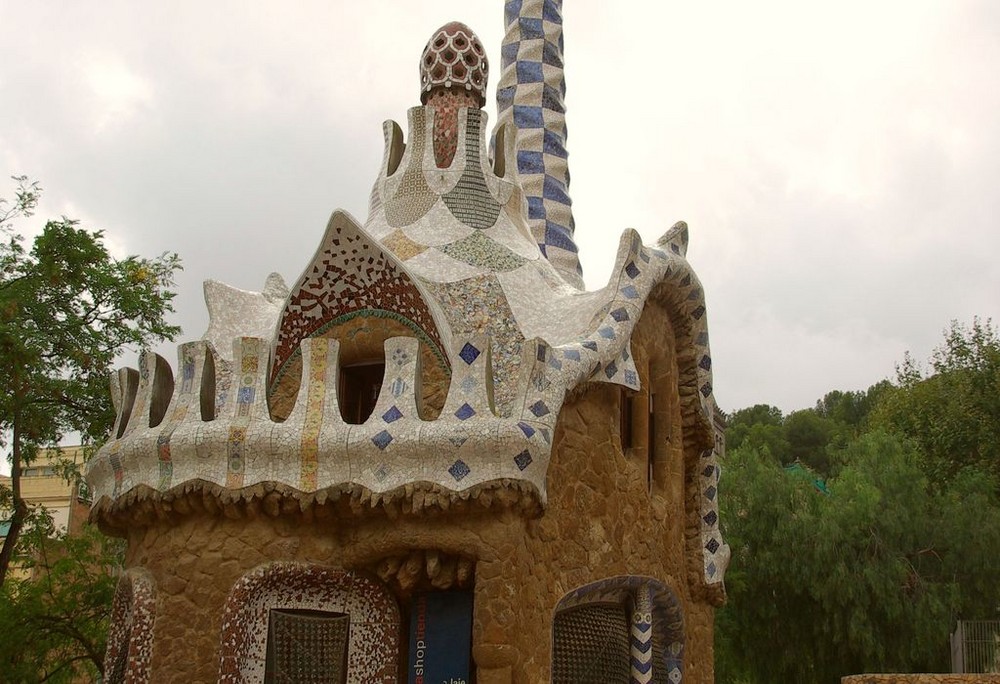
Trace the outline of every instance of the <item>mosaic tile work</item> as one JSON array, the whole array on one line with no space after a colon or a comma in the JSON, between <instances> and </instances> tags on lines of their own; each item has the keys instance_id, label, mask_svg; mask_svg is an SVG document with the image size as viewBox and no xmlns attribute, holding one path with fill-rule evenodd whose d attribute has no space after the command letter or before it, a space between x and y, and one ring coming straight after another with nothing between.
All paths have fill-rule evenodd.
<instances>
[{"instance_id":1,"label":"mosaic tile work","mask_svg":"<svg viewBox=\"0 0 1000 684\"><path fill-rule=\"evenodd\" d=\"M199 412L189 413L181 424L149 428L147 415L132 413L128 424L137 426L128 436L108 443L90 461L87 475L99 508L130 505L139 486L152 487L160 476L159 446L164 429L170 429L174 488L197 482L256 497L256 486L270 482L311 494L333 489L363 493L376 505L387 494L395 496L416 484L463 499L472 488L514 483L544 506L545 480L555 424L565 392L562 384L553 380L556 370L546 344L536 340L523 344L521 360L510 370L517 376L510 386L516 389L508 402L513 415L502 419L495 409L492 346L486 335L457 338L451 354L455 367L445 405L437 421L422 421L417 408L421 379L418 341L411 337L390 338L385 344L386 365L381 390L372 415L361 425L346 424L342 418L337 397L339 343L323 338L308 338L302 343L302 387L286 421L271 420L262 388L267 372L259 356L266 343L258 338L239 338L235 343L234 366L242 370L226 403L214 420L204 420ZM128 489L117 488L116 467L127 473ZM206 342L197 342L193 348L207 350ZM183 391L180 385L175 390L175 400Z\"/></svg>"},{"instance_id":2,"label":"mosaic tile work","mask_svg":"<svg viewBox=\"0 0 1000 684\"><path fill-rule=\"evenodd\" d=\"M124 571L118 583L113 600L105 661L106 681L110 684L142 684L150 680L149 666L152 649L153 627L156 605L154 580L145 570L133 568Z\"/></svg>"},{"instance_id":3,"label":"mosaic tile work","mask_svg":"<svg viewBox=\"0 0 1000 684\"><path fill-rule=\"evenodd\" d=\"M265 662L270 610L315 610L349 615L350 621L346 681L350 684L395 683L398 671L400 619L398 606L387 588L378 580L359 574L316 565L286 562L264 564L240 578L234 585L224 608L222 623L219 682L237 683L264 682Z\"/></svg>"},{"instance_id":4,"label":"mosaic tile work","mask_svg":"<svg viewBox=\"0 0 1000 684\"><path fill-rule=\"evenodd\" d=\"M666 585L653 578L638 576L618 576L597 581L570 592L558 602L555 612L557 616L591 605L618 605L630 615L628 634L630 658L630 684L647 684L651 682L668 682L679 684L683 681L684 622L682 609L674 592Z\"/></svg>"},{"instance_id":5,"label":"mosaic tile work","mask_svg":"<svg viewBox=\"0 0 1000 684\"><path fill-rule=\"evenodd\" d=\"M493 196L489 189L483 172L480 146L485 115L481 110L466 110L467 114L465 128L465 168L456 186L450 191L443 195L442 199L454 217L463 224L476 229L483 230L493 226L500 214L501 205Z\"/></svg>"},{"instance_id":6,"label":"mosaic tile work","mask_svg":"<svg viewBox=\"0 0 1000 684\"><path fill-rule=\"evenodd\" d=\"M399 227L411 224L423 217L438 200L437 195L431 191L423 172L428 136L428 110L424 108L411 108L408 113L410 134L410 143L404 151L400 164L404 169L401 175L396 178L389 178L396 173L388 173L380 192L382 198L386 220L391 227Z\"/></svg>"},{"instance_id":7,"label":"mosaic tile work","mask_svg":"<svg viewBox=\"0 0 1000 684\"><path fill-rule=\"evenodd\" d=\"M525 263L525 259L512 251L485 236L479 231L463 239L440 248L442 252L454 258L474 266L485 268L490 268L497 271L510 271L518 268Z\"/></svg>"},{"instance_id":8,"label":"mosaic tile work","mask_svg":"<svg viewBox=\"0 0 1000 684\"><path fill-rule=\"evenodd\" d=\"M473 94L455 90L438 88L433 91L425 102L434 112L433 136L432 140L435 163L438 168L445 169L450 167L457 152L459 135L459 111L462 107L475 109L479 107L478 98Z\"/></svg>"},{"instance_id":9,"label":"mosaic tile work","mask_svg":"<svg viewBox=\"0 0 1000 684\"><path fill-rule=\"evenodd\" d=\"M567 282L583 290L582 272L573 236L574 226L568 189L569 183L566 143L565 104L565 82L563 65L562 0L507 0L505 7L506 31L501 50L502 60L500 81L497 91L498 119L500 123L511 121L517 128L517 170L527 197L530 226L541 251Z\"/></svg>"},{"instance_id":10,"label":"mosaic tile work","mask_svg":"<svg viewBox=\"0 0 1000 684\"><path fill-rule=\"evenodd\" d=\"M508 416L512 408L511 403L516 392L517 365L520 358L524 338L507 304L506 298L494 275L473 278L455 283L426 283L427 288L442 306L454 335L488 335L492 344L494 390L497 410L501 416Z\"/></svg>"},{"instance_id":11,"label":"mosaic tile work","mask_svg":"<svg viewBox=\"0 0 1000 684\"><path fill-rule=\"evenodd\" d=\"M294 287L280 319L277 336L274 342L272 368L269 384L273 387L291 356L296 353L302 340L317 334L338 317L361 311L384 311L397 317L423 332L428 343L444 358L443 345L435 315L428 306L417 285L392 257L367 236L350 216L338 210L333 214L316 255Z\"/></svg>"},{"instance_id":12,"label":"mosaic tile work","mask_svg":"<svg viewBox=\"0 0 1000 684\"><path fill-rule=\"evenodd\" d=\"M279 273L270 273L261 292L249 292L212 280L205 281L203 286L205 303L209 314L209 327L201 338L212 343L220 355L229 361L232 338L239 336L269 337L273 332L289 289Z\"/></svg>"},{"instance_id":13,"label":"mosaic tile work","mask_svg":"<svg viewBox=\"0 0 1000 684\"><path fill-rule=\"evenodd\" d=\"M468 92L475 97L477 107L485 105L489 68L486 52L477 35L467 26L460 22L451 22L438 29L428 42L421 56L420 66L421 102L427 105L429 97L435 89L444 88Z\"/></svg>"}]
</instances>

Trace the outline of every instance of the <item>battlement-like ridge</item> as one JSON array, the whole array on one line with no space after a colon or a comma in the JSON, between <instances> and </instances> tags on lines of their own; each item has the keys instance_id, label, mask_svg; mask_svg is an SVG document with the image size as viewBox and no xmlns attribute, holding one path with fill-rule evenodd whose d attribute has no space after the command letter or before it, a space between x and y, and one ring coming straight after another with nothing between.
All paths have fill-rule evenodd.
<instances>
[{"instance_id":1,"label":"battlement-like ridge","mask_svg":"<svg viewBox=\"0 0 1000 684\"><path fill-rule=\"evenodd\" d=\"M421 378L417 338L395 337L385 342L385 373L377 403L370 417L362 424L346 424L340 412L338 341L311 337L302 344L301 388L289 417L280 423L270 417L266 395L269 341L247 337L234 339L233 363L226 379L214 347L205 341L184 343L178 350L179 377L175 383L169 364L160 356L147 351L140 357L140 370L121 369L111 379L118 412L113 438L99 450L89 464L87 475L97 503L94 510L123 507L137 491L165 494L193 484L239 495L262 484L311 495L332 490L361 495L373 505L421 487L456 498L467 498L470 490L508 488L527 493L539 504L545 505L545 477L556 419L565 393L563 382L553 382L549 359L553 350L538 339L524 346L515 415L502 419L494 411L489 339L480 335L460 340L453 352L453 373L446 403L437 421L423 421L418 405ZM223 393L215 391L220 384L230 385Z\"/></svg>"}]
</instances>

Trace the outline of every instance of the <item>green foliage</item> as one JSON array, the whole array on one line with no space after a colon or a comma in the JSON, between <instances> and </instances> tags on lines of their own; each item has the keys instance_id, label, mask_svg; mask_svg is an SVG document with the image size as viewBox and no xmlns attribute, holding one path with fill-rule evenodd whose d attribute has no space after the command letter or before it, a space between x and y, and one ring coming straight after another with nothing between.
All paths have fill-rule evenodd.
<instances>
[{"instance_id":1,"label":"green foliage","mask_svg":"<svg viewBox=\"0 0 1000 684\"><path fill-rule=\"evenodd\" d=\"M837 682L841 676L863 672L940 671L948 666L947 638L954 618L978 607L981 614L1000 605L993 568L996 544L1000 544L1000 508L978 481L965 479L943 493L933 490L919 468L919 456L913 445L883 432L870 432L847 446L846 465L828 482L829 495L823 494L806 478L793 477L754 450L737 450L729 459L721 502L726 535L735 555L727 579L729 603L718 615L720 681L733 681L742 676L756 682ZM961 501L972 495L982 507L975 522Z\"/></svg>"},{"instance_id":2,"label":"green foliage","mask_svg":"<svg viewBox=\"0 0 1000 684\"><path fill-rule=\"evenodd\" d=\"M734 556L726 579L729 602L717 615L716 666L718 680L751 684L791 682L836 683L842 675L866 672L945 671L948 667L948 635L957 619L997 619L1000 608L1000 585L997 581L996 551L1000 543L1000 343L992 325L975 320L970 329L953 323L925 372L908 356L897 372L896 385L884 381L863 392L829 392L814 408L783 416L776 408L757 406L732 414L739 435L725 465L720 495L722 523ZM775 444L787 444L787 457L775 459ZM826 494L814 482L814 471L825 476ZM792 460L796 468L780 468Z\"/></svg>"},{"instance_id":3,"label":"green foliage","mask_svg":"<svg viewBox=\"0 0 1000 684\"><path fill-rule=\"evenodd\" d=\"M80 229L72 219L50 221L28 247L22 237L11 230L12 219L30 215L38 201L39 187L19 176L14 205L0 204L0 227L5 239L0 245L0 365L6 373L0 398L0 435L7 436L8 458L11 464L11 486L7 496L12 511L10 531L0 553L0 586L29 510L19 492L21 468L32 461L39 447L57 443L66 432L78 432L85 444L103 440L114 419L107 391L107 374L116 355L124 348L139 348L173 336L180 330L164 321L171 311L173 275L180 266L177 255L167 253L153 260L136 257L114 258L104 245L102 233Z\"/></svg>"},{"instance_id":4,"label":"green foliage","mask_svg":"<svg viewBox=\"0 0 1000 684\"><path fill-rule=\"evenodd\" d=\"M946 333L944 345L935 350L927 374L909 355L897 370L897 387L887 393L874 412L873 424L915 440L921 449L923 469L935 484L943 485L953 480L965 468L973 468L991 481L1000 491L1000 339L990 321L975 320L969 329L954 321Z\"/></svg>"},{"instance_id":5,"label":"green foliage","mask_svg":"<svg viewBox=\"0 0 1000 684\"><path fill-rule=\"evenodd\" d=\"M55 535L43 518L28 527L19 545L32 576L27 579L11 579L0 590L0 630L7 638L0 640L0 669L6 682L51 682L96 681L103 672L103 659L114 591L117 581L113 572L120 566L123 549L121 541L109 539L90 527L75 536Z\"/></svg>"}]
</instances>

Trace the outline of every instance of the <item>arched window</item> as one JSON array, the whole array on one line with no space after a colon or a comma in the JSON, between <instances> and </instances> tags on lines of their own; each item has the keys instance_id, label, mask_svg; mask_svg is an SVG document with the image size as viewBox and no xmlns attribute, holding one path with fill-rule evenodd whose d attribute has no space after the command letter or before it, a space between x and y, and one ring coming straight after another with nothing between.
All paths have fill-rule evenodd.
<instances>
[{"instance_id":1,"label":"arched window","mask_svg":"<svg viewBox=\"0 0 1000 684\"><path fill-rule=\"evenodd\" d=\"M234 584L223 610L219 682L240 683L276 681L346 681L382 684L398 680L400 648L400 616L397 604L385 584L365 575L311 564L291 562L273 562L261 566L243 576ZM319 679L308 678L315 673L322 673ZM279 677L288 674L291 668L292 679Z\"/></svg>"},{"instance_id":2,"label":"arched window","mask_svg":"<svg viewBox=\"0 0 1000 684\"><path fill-rule=\"evenodd\" d=\"M597 684L641 682L680 684L683 678L683 654L684 632L682 610L674 594L667 586L650 577L619 576L592 583L567 594L557 606L553 622L552 684Z\"/></svg>"},{"instance_id":3,"label":"arched window","mask_svg":"<svg viewBox=\"0 0 1000 684\"><path fill-rule=\"evenodd\" d=\"M385 360L383 359L343 366L340 373L340 386L338 390L342 416L345 422L349 424L363 424L370 416L377 402L385 372Z\"/></svg>"}]
</instances>

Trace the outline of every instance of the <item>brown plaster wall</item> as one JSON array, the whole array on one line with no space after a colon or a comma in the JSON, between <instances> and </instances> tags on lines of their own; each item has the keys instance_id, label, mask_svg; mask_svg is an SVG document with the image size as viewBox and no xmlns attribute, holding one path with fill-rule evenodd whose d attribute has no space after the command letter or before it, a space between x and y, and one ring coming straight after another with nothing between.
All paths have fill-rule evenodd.
<instances>
[{"instance_id":1,"label":"brown plaster wall","mask_svg":"<svg viewBox=\"0 0 1000 684\"><path fill-rule=\"evenodd\" d=\"M382 560L425 548L476 559L473 649L480 684L505 682L536 684L550 679L552 613L559 599L579 586L616 575L650 575L672 588L683 608L686 632L684 681L693 684L713 682L713 608L692 590L685 548L691 516L686 509L685 459L673 332L665 311L650 303L633 337L633 352L643 385L656 393L657 442L652 488L647 480L645 431L627 455L621 450L619 428L620 387L593 383L567 401L560 414L548 476L549 505L542 516L528 520L512 509L428 513L418 516L324 517L325 508L270 517L258 507L232 509L231 516L194 514L130 530L126 566L146 568L154 577L158 592L151 667L154 681L215 681L223 606L232 585L252 568L269 561L298 560L352 570L376 570Z\"/></svg>"},{"instance_id":2,"label":"brown plaster wall","mask_svg":"<svg viewBox=\"0 0 1000 684\"><path fill-rule=\"evenodd\" d=\"M843 677L840 684L1000 684L1000 674L863 674Z\"/></svg>"}]
</instances>

